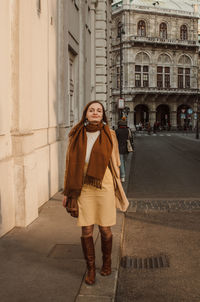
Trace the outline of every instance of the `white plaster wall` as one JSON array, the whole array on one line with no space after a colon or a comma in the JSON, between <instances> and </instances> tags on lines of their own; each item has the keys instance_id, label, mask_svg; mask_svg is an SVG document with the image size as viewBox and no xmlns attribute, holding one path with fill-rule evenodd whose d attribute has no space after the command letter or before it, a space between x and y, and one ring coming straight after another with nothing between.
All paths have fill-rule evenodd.
<instances>
[{"instance_id":1,"label":"white plaster wall","mask_svg":"<svg viewBox=\"0 0 200 302\"><path fill-rule=\"evenodd\" d=\"M36 171L37 179L37 199L38 207L39 207L46 201L50 198L50 194L49 189L50 179L49 152L49 146L45 146L44 148L41 148L35 151L36 164L36 168L37 172Z\"/></svg>"},{"instance_id":2,"label":"white plaster wall","mask_svg":"<svg viewBox=\"0 0 200 302\"><path fill-rule=\"evenodd\" d=\"M107 10L111 0L100 0L92 4L98 16L93 13L93 19L91 19L90 10L91 1L80 3L78 9L71 0L41 0L41 13L37 11L38 0L0 0L0 25L1 51L0 62L1 66L0 77L0 237L15 226L26 226L38 217L38 208L43 204L63 186L64 177L67 136L73 123L79 120L84 104L90 100L91 92L91 82L97 86L98 99L106 101L108 93L108 64L107 57L109 50L106 41L109 36L106 27ZM69 72L69 46L75 56L75 100L73 105L69 104L68 78ZM71 114L66 110L73 110L73 121L66 119ZM93 30L93 38L91 47L91 30ZM92 52L94 56L93 61L89 60ZM58 40L58 30L61 35ZM58 107L60 117L58 122ZM81 53L82 63L79 59ZM84 77L85 71L88 77ZM94 69L90 68L93 63ZM58 15L58 5L60 9ZM62 19L57 20L58 16ZM97 63L98 69L95 68ZM83 77L79 77L81 73Z\"/></svg>"},{"instance_id":3,"label":"white plaster wall","mask_svg":"<svg viewBox=\"0 0 200 302\"><path fill-rule=\"evenodd\" d=\"M56 142L50 145L50 196L52 196L58 191L59 187L59 150L59 142Z\"/></svg>"},{"instance_id":4,"label":"white plaster wall","mask_svg":"<svg viewBox=\"0 0 200 302\"><path fill-rule=\"evenodd\" d=\"M9 230L15 226L15 212L13 176L12 142L11 141L10 132L12 107L11 106L10 78L11 74L10 55L10 12L9 1L5 0L0 1L0 38L1 42L0 69L0 236L4 234Z\"/></svg>"},{"instance_id":5,"label":"white plaster wall","mask_svg":"<svg viewBox=\"0 0 200 302\"><path fill-rule=\"evenodd\" d=\"M9 128L11 115L10 92L9 85L10 87L10 58L9 54L10 46L10 38L9 34L10 30L9 18L10 14L9 7L9 1L5 0L2 0L0 4L0 33L1 45L0 66L1 66L0 73L0 137L3 133L4 134L9 132ZM2 148L0 148L0 153L1 155Z\"/></svg>"},{"instance_id":6,"label":"white plaster wall","mask_svg":"<svg viewBox=\"0 0 200 302\"><path fill-rule=\"evenodd\" d=\"M19 130L23 132L29 131L32 127L32 122L33 118L32 111L32 91L31 87L32 79L32 54L33 50L32 45L32 22L30 22L32 19L32 1L20 0L19 11Z\"/></svg>"},{"instance_id":7,"label":"white plaster wall","mask_svg":"<svg viewBox=\"0 0 200 302\"><path fill-rule=\"evenodd\" d=\"M41 12L39 16L36 12L35 1L33 1L32 11L34 12L32 15L32 26L31 30L32 34L32 40L31 42L33 51L32 52L32 71L31 84L32 106L32 129L44 129L48 128L48 24L49 20L48 15L48 9L47 0L43 0L42 3Z\"/></svg>"},{"instance_id":8,"label":"white plaster wall","mask_svg":"<svg viewBox=\"0 0 200 302\"><path fill-rule=\"evenodd\" d=\"M0 135L0 163L1 161L1 160L5 160L7 158L11 157L12 151L12 145L11 138L9 133L4 134L6 135Z\"/></svg>"},{"instance_id":9,"label":"white plaster wall","mask_svg":"<svg viewBox=\"0 0 200 302\"><path fill-rule=\"evenodd\" d=\"M37 191L38 193L37 186L37 176L38 178L37 171L37 165L35 153L33 152L34 153L28 155L24 157L24 169L25 187L25 191L24 189L25 195L25 213L24 226L26 226L35 220L38 216L38 196Z\"/></svg>"},{"instance_id":10,"label":"white plaster wall","mask_svg":"<svg viewBox=\"0 0 200 302\"><path fill-rule=\"evenodd\" d=\"M58 110L57 89L57 1L53 0L49 0L48 9L49 9L48 13L47 22L49 22L49 27L48 25L49 30L48 33L48 76L49 74L48 83L48 88L49 110L49 127L57 126L58 122Z\"/></svg>"},{"instance_id":11,"label":"white plaster wall","mask_svg":"<svg viewBox=\"0 0 200 302\"><path fill-rule=\"evenodd\" d=\"M4 235L8 230L12 229L15 225L15 199L14 192L13 177L14 179L13 170L13 161L11 158L10 160L2 162L0 162L0 236Z\"/></svg>"}]
</instances>

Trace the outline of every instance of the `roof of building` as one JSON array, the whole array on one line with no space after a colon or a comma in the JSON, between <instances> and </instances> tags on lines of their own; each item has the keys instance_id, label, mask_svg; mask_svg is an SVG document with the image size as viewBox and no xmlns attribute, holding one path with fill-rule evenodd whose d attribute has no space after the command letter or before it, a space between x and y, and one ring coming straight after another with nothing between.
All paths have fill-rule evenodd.
<instances>
[{"instance_id":1,"label":"roof of building","mask_svg":"<svg viewBox=\"0 0 200 302\"><path fill-rule=\"evenodd\" d=\"M194 9L194 1L188 0L114 0L112 5L114 9L116 9L122 6L122 4L130 5L130 9L146 10L151 11L156 11L160 12L163 11L171 13L169 12L175 12L179 13L184 12L184 14L189 15L197 14L198 12L198 7L197 5Z\"/></svg>"}]
</instances>

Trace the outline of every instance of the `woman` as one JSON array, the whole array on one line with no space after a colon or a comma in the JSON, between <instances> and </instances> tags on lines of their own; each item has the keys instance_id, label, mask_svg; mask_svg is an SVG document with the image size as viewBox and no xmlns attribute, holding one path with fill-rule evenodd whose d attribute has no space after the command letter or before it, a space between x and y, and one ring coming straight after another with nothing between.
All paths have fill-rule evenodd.
<instances>
[{"instance_id":1,"label":"woman","mask_svg":"<svg viewBox=\"0 0 200 302\"><path fill-rule=\"evenodd\" d=\"M120 181L119 168L120 163L117 140L114 131L109 129L104 107L99 101L91 101L84 109L81 121L69 132L69 144L66 157L66 167L64 185L64 193L63 206L66 207L67 197L78 202L78 215L76 208L71 216L78 216L78 226L82 226L82 235L81 240L83 252L86 260L88 270L86 275L85 282L90 285L94 284L95 280L95 252L93 238L93 232L94 224L98 224L101 235L101 242L103 257L103 263L100 274L106 276L111 274L112 231L110 227L116 223L116 207L119 207L122 211L126 210L129 204L124 192Z\"/></svg>"}]
</instances>

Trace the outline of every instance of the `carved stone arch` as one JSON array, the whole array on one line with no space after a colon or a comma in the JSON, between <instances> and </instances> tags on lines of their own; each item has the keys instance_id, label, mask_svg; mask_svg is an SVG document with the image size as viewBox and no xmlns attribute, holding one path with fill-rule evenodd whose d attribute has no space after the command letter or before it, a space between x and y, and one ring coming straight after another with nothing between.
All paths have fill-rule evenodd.
<instances>
[{"instance_id":1,"label":"carved stone arch","mask_svg":"<svg viewBox=\"0 0 200 302\"><path fill-rule=\"evenodd\" d=\"M164 19L160 19L159 24L160 25L162 23L166 23L168 29L169 28L170 24L168 20Z\"/></svg>"},{"instance_id":2,"label":"carved stone arch","mask_svg":"<svg viewBox=\"0 0 200 302\"><path fill-rule=\"evenodd\" d=\"M185 66L191 66L192 64L192 59L189 55L183 54L179 56L178 61L178 65Z\"/></svg>"},{"instance_id":3,"label":"carved stone arch","mask_svg":"<svg viewBox=\"0 0 200 302\"><path fill-rule=\"evenodd\" d=\"M173 61L171 55L167 53L161 53L158 57L157 62L159 63L157 64L167 65L171 65Z\"/></svg>"},{"instance_id":4,"label":"carved stone arch","mask_svg":"<svg viewBox=\"0 0 200 302\"><path fill-rule=\"evenodd\" d=\"M135 57L135 64L150 64L150 57L148 53L146 52L140 51L142 52L138 52Z\"/></svg>"}]
</instances>

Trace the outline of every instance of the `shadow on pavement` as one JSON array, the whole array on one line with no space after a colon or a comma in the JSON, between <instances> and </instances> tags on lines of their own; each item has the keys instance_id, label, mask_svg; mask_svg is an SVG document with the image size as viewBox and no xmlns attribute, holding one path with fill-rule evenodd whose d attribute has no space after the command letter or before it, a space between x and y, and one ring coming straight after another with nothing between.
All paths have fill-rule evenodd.
<instances>
[{"instance_id":1,"label":"shadow on pavement","mask_svg":"<svg viewBox=\"0 0 200 302\"><path fill-rule=\"evenodd\" d=\"M185 230L190 230L200 232L200 223L199 225L200 212L196 211L198 212L194 212L190 213L186 212L156 213L138 213L140 212L134 213L128 213L125 215L126 219L134 220L152 224L165 226L178 229Z\"/></svg>"}]
</instances>

